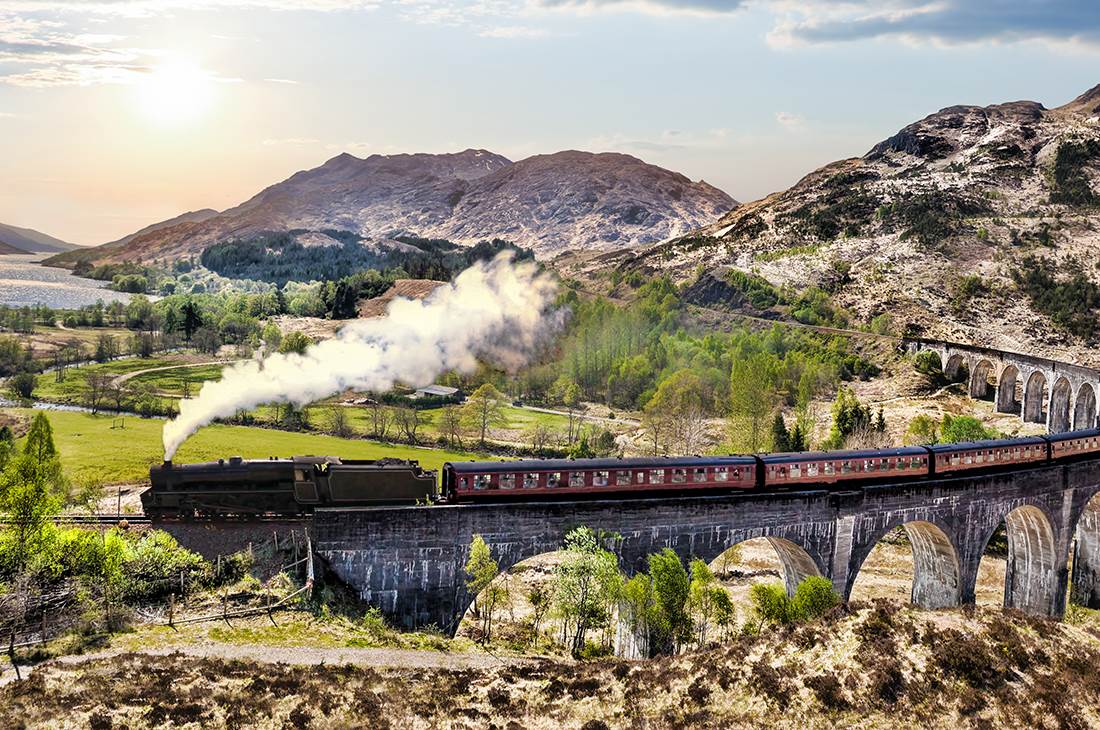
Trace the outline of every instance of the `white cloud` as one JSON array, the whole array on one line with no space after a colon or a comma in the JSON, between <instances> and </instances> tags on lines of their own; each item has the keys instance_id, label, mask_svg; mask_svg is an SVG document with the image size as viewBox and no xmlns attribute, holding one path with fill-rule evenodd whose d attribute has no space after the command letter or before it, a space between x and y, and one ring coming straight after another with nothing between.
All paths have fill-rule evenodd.
<instances>
[{"instance_id":1,"label":"white cloud","mask_svg":"<svg viewBox=\"0 0 1100 730\"><path fill-rule=\"evenodd\" d=\"M778 124L789 131L798 131L804 129L805 125L805 119L799 115L784 111L775 112L775 118Z\"/></svg>"},{"instance_id":2,"label":"white cloud","mask_svg":"<svg viewBox=\"0 0 1100 730\"><path fill-rule=\"evenodd\" d=\"M640 137L628 135L619 132L597 136L589 140L586 146L594 151L654 152L663 152L673 150L698 149L714 149L727 146L732 134L731 130L723 128L700 133L680 130L666 130L652 137Z\"/></svg>"},{"instance_id":3,"label":"white cloud","mask_svg":"<svg viewBox=\"0 0 1100 730\"><path fill-rule=\"evenodd\" d=\"M266 82L279 84L292 85L297 85L301 83L296 80L280 78L265 78L264 81Z\"/></svg>"}]
</instances>

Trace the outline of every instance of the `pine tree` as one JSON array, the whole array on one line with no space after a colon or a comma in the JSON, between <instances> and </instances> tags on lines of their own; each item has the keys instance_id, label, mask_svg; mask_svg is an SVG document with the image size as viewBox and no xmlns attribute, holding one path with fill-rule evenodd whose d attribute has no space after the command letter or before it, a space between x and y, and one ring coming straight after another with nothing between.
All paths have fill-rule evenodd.
<instances>
[{"instance_id":1,"label":"pine tree","mask_svg":"<svg viewBox=\"0 0 1100 730\"><path fill-rule=\"evenodd\" d=\"M787 452L793 450L790 437L785 422L781 413L776 412L772 427L772 432L773 452Z\"/></svg>"}]
</instances>

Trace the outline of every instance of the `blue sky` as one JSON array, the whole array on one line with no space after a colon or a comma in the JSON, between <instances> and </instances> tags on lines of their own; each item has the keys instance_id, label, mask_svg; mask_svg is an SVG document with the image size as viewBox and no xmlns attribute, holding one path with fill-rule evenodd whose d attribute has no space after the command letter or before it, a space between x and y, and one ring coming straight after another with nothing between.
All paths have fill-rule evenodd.
<instances>
[{"instance_id":1,"label":"blue sky","mask_svg":"<svg viewBox=\"0 0 1100 730\"><path fill-rule=\"evenodd\" d=\"M0 221L33 227L78 243L100 243L192 208L232 206L279 179L345 151L359 155L485 147L514 159L568 148L626 152L717 185L743 201L786 187L817 166L838 158L859 155L906 124L947 105L1033 99L1055 107L1100 82L1100 4L1092 0L804 0L78 0L0 0Z\"/></svg>"}]
</instances>

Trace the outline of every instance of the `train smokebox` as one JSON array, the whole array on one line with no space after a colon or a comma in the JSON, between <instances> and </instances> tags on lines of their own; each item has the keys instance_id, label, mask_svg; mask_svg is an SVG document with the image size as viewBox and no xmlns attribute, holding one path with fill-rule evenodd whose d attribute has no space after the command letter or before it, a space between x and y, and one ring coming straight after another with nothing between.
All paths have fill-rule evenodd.
<instances>
[{"instance_id":1,"label":"train smokebox","mask_svg":"<svg viewBox=\"0 0 1100 730\"><path fill-rule=\"evenodd\" d=\"M168 469L172 468L173 464L172 465L172 460L168 459L167 459L163 461L163 468Z\"/></svg>"}]
</instances>

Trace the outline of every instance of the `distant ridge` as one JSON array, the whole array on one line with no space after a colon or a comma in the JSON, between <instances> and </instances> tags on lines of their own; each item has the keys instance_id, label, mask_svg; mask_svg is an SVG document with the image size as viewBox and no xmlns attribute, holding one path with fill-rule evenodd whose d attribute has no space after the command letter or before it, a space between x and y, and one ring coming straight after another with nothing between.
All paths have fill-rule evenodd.
<instances>
[{"instance_id":1,"label":"distant ridge","mask_svg":"<svg viewBox=\"0 0 1100 730\"><path fill-rule=\"evenodd\" d=\"M18 254L57 253L68 251L79 248L74 244L69 243L32 229L18 227L0 223L0 243L13 250L0 249L0 254Z\"/></svg>"}]
</instances>

